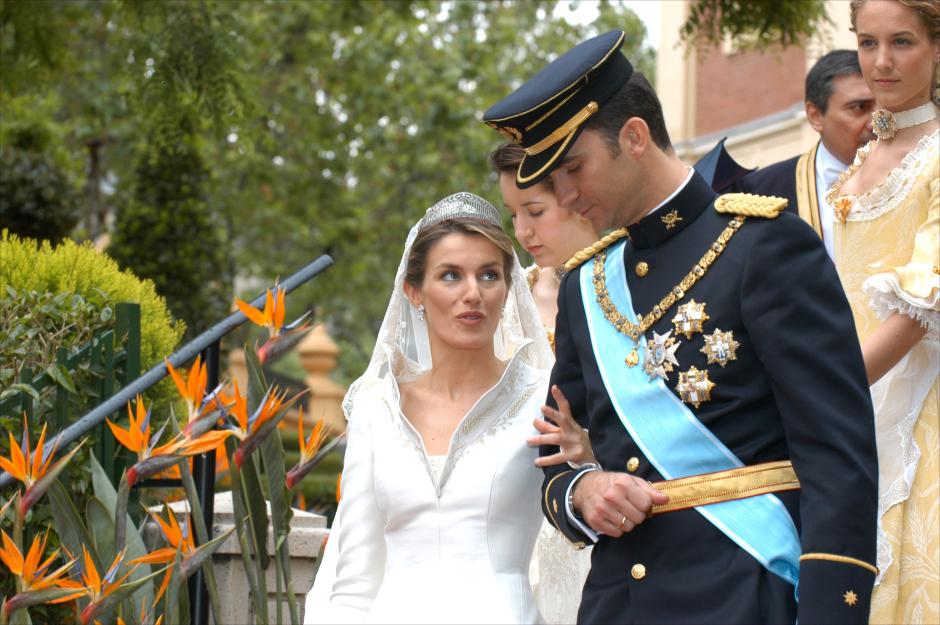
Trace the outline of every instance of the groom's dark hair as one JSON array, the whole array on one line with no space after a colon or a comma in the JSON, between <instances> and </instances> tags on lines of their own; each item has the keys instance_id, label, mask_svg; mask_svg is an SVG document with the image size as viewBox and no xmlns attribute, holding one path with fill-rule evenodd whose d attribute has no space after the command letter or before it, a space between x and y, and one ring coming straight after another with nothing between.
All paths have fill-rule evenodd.
<instances>
[{"instance_id":1,"label":"groom's dark hair","mask_svg":"<svg viewBox=\"0 0 940 625\"><path fill-rule=\"evenodd\" d=\"M418 233L412 245L408 258L404 280L415 288L420 287L423 283L427 268L427 258L430 252L439 241L449 234L461 234L471 236L482 236L499 248L503 257L503 276L507 286L511 286L511 274L513 265L514 251L512 241L502 228L496 225L476 219L461 218L446 220L427 227Z\"/></svg>"}]
</instances>

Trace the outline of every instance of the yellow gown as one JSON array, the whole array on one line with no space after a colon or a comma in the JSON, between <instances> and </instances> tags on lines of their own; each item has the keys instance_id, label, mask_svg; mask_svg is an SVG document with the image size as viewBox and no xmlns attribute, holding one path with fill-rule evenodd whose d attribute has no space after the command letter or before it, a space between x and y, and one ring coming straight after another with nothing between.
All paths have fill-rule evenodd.
<instances>
[{"instance_id":1,"label":"yellow gown","mask_svg":"<svg viewBox=\"0 0 940 625\"><path fill-rule=\"evenodd\" d=\"M836 214L834 229L836 266L853 311L858 336L862 344L882 320L896 312L909 315L927 328L928 334L887 374L872 387L879 458L879 488L878 577L871 602L871 623L940 623L940 445L938 415L938 372L940 368L940 213L940 130L924 137L881 184L858 196L837 195L841 186L863 162L871 144L859 150L854 164L843 175L831 191Z\"/></svg>"}]
</instances>

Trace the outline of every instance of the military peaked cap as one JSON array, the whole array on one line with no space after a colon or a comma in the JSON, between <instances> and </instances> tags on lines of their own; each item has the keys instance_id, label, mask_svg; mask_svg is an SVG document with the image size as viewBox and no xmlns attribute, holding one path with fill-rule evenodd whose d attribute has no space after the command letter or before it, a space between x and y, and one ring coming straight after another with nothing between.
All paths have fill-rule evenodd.
<instances>
[{"instance_id":1,"label":"military peaked cap","mask_svg":"<svg viewBox=\"0 0 940 625\"><path fill-rule=\"evenodd\" d=\"M554 61L515 91L484 113L483 122L500 132L505 138L522 146L526 152L518 170L516 181L519 188L530 187L545 178L562 159L581 131L584 122L627 82L633 71L632 65L620 51L625 36L623 31L616 30L584 41Z\"/></svg>"}]
</instances>

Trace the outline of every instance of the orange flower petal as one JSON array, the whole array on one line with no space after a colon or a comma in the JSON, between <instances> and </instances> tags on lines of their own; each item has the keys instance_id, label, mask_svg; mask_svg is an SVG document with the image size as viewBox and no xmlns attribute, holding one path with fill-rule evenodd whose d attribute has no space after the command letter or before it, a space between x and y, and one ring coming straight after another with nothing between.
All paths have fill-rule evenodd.
<instances>
[{"instance_id":1,"label":"orange flower petal","mask_svg":"<svg viewBox=\"0 0 940 625\"><path fill-rule=\"evenodd\" d=\"M13 467L15 467L15 472L10 473L15 475L17 473L23 476L22 481L27 481L28 477L26 460L22 450L13 437L12 433L9 433L10 445L11 445L10 454L10 459ZM24 432L27 432L27 451L28 449L28 431L24 429Z\"/></svg>"},{"instance_id":2,"label":"orange flower petal","mask_svg":"<svg viewBox=\"0 0 940 625\"><path fill-rule=\"evenodd\" d=\"M277 295L277 303L275 308L273 321L274 323L275 334L279 332L283 324L286 312L285 301L286 290L279 287Z\"/></svg>"},{"instance_id":3,"label":"orange flower petal","mask_svg":"<svg viewBox=\"0 0 940 625\"><path fill-rule=\"evenodd\" d=\"M253 323L256 325L264 327L266 324L264 314L256 308L245 302L239 299L236 299L236 305L241 312Z\"/></svg>"},{"instance_id":4,"label":"orange flower petal","mask_svg":"<svg viewBox=\"0 0 940 625\"><path fill-rule=\"evenodd\" d=\"M5 531L1 530L2 536L3 548L0 552L0 558L11 572L14 575L21 576L23 572L23 557L13 540L7 535Z\"/></svg>"},{"instance_id":5,"label":"orange flower petal","mask_svg":"<svg viewBox=\"0 0 940 625\"><path fill-rule=\"evenodd\" d=\"M162 548L130 561L131 564L148 564L165 563L170 562L174 559L177 552L176 548Z\"/></svg>"},{"instance_id":6,"label":"orange flower petal","mask_svg":"<svg viewBox=\"0 0 940 625\"><path fill-rule=\"evenodd\" d=\"M38 441L33 454L32 465L32 476L34 480L38 479L45 473L43 463L43 449L45 442L47 428L47 424L44 424ZM51 453L50 456L47 460L46 467L48 467L48 461L51 461Z\"/></svg>"},{"instance_id":7,"label":"orange flower petal","mask_svg":"<svg viewBox=\"0 0 940 625\"><path fill-rule=\"evenodd\" d=\"M183 379L179 373L167 359L164 360L168 371L179 393L183 398L187 398L187 387Z\"/></svg>"},{"instance_id":8,"label":"orange flower petal","mask_svg":"<svg viewBox=\"0 0 940 625\"><path fill-rule=\"evenodd\" d=\"M106 420L115 438L124 446L128 449L138 454L142 449L142 447L135 443L130 432L116 425L106 418Z\"/></svg>"}]
</instances>

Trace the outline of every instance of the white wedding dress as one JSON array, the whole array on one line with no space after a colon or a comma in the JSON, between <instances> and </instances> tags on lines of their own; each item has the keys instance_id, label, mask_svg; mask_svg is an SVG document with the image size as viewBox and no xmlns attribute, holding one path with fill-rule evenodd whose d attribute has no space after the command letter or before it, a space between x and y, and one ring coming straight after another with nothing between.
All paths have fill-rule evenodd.
<instances>
[{"instance_id":1,"label":"white wedding dress","mask_svg":"<svg viewBox=\"0 0 940 625\"><path fill-rule=\"evenodd\" d=\"M401 411L398 383L413 380L431 369L426 326L402 294L402 283L411 243L422 226L449 218L473 217L499 224L498 210L474 195L462 193L446 198L430 209L409 235L369 368L350 388L343 406L348 419L341 501L320 569L306 602L304 623L541 623L541 619L529 580L529 563L542 520L540 505L541 472L534 464L538 449L526 447L526 439L537 432L531 422L538 417L547 393L548 375L553 359L521 267L515 260L510 291L494 341L494 354L508 364L499 382L480 398L456 427L445 458L429 458L419 434Z\"/></svg>"},{"instance_id":2,"label":"white wedding dress","mask_svg":"<svg viewBox=\"0 0 940 625\"><path fill-rule=\"evenodd\" d=\"M542 474L533 464L538 451L525 446L525 439L535 433L531 423L545 397L548 372L529 367L518 358L512 358L499 384L486 393L462 420L443 459L429 458L419 435L400 410L396 383L390 378L360 392L348 426L348 441L343 473L342 530L329 539L336 542L335 580L325 606L308 603L306 621L336 623L535 623L541 621L528 578L529 563L542 518L538 497ZM438 478L431 463L442 462Z\"/></svg>"}]
</instances>

